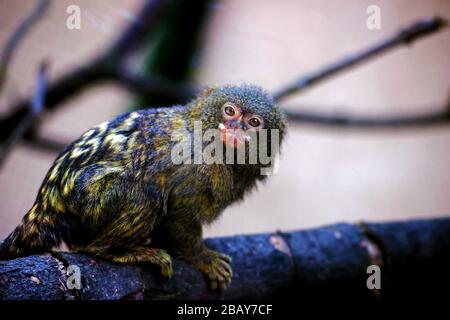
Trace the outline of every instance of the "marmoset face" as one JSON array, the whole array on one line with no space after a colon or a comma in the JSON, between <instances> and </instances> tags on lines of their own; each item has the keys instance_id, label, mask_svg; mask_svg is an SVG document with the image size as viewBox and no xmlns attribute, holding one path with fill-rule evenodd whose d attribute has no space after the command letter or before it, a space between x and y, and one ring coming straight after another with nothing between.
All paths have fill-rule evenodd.
<instances>
[{"instance_id":1,"label":"marmoset face","mask_svg":"<svg viewBox=\"0 0 450 320\"><path fill-rule=\"evenodd\" d=\"M256 113L243 111L240 107L231 102L227 102L222 107L222 116L223 122L219 123L218 127L221 132L221 138L224 143L230 146L237 147L243 146L245 143L250 141L251 135L247 134L248 129L255 131L264 128L264 119Z\"/></svg>"},{"instance_id":2,"label":"marmoset face","mask_svg":"<svg viewBox=\"0 0 450 320\"><path fill-rule=\"evenodd\" d=\"M284 118L280 110L276 105L272 97L264 90L258 86L250 85L230 86L219 87L210 89L204 97L203 123L207 129L219 129L221 139L224 144L237 148L243 146L251 141L251 136L255 137L254 133L258 133L261 129L275 129L283 131L285 127Z\"/></svg>"}]
</instances>

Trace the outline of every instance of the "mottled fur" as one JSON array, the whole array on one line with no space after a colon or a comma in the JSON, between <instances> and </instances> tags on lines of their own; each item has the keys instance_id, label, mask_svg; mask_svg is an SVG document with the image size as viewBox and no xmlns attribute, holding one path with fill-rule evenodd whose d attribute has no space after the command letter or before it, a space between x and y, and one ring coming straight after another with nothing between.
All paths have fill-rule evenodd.
<instances>
[{"instance_id":1,"label":"mottled fur","mask_svg":"<svg viewBox=\"0 0 450 320\"><path fill-rule=\"evenodd\" d=\"M70 145L56 160L43 181L34 205L24 217L21 224L7 237L0 247L0 259L8 259L48 251L64 241L71 250L90 254L120 263L153 263L161 266L164 275L171 276L171 260L166 250L192 263L209 277L213 287L223 287L230 281L232 272L229 257L206 248L202 241L202 225L214 221L229 204L243 198L244 194L255 186L257 180L265 178L259 174L260 165L194 164L174 165L170 157L172 148L176 141L172 137L186 137L191 139L194 121L202 120L204 130L217 127L221 120L221 107L226 102L232 102L263 117L266 129L281 129L281 138L284 131L284 118L271 97L259 87L245 85L211 88L187 105L125 113L88 131Z\"/></svg>"}]
</instances>

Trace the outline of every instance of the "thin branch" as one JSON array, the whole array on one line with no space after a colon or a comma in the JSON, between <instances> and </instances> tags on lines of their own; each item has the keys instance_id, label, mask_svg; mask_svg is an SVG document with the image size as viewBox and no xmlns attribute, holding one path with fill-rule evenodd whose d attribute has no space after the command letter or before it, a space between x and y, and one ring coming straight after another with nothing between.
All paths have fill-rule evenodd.
<instances>
[{"instance_id":1,"label":"thin branch","mask_svg":"<svg viewBox=\"0 0 450 320\"><path fill-rule=\"evenodd\" d=\"M69 72L46 88L45 103L45 111L50 111L61 106L64 101L97 83L111 80L116 81L131 90L146 94L157 94L161 96L168 96L183 101L193 96L194 88L176 84L160 79L149 78L135 75L122 67L127 54L143 40L154 28L161 18L161 13L171 1L165 0L153 0L145 3L135 21L129 25L114 44L97 58L92 61ZM0 142L4 144L0 154L0 159L4 158L6 151L10 149L10 143L17 141L20 137L27 134L27 141L36 146L40 146L52 151L60 151L63 144L57 141L51 141L37 137L29 131L32 125L31 121L33 117L31 113L33 109L33 98L21 100L12 108L13 112L4 117L0 117Z\"/></svg>"},{"instance_id":2,"label":"thin branch","mask_svg":"<svg viewBox=\"0 0 450 320\"><path fill-rule=\"evenodd\" d=\"M161 79L148 77L135 74L123 67L124 63L123 57L132 47L137 46L142 39L142 32L146 30L151 31L147 26L154 26L161 15L161 11L167 1L162 0L149 2L144 6L138 19L126 30L115 44L97 59L65 75L48 88L45 104L47 110L51 110L59 106L67 99L96 83L108 80L116 81L132 91L140 93L164 95L184 101L194 96L197 91L195 87L189 85L175 84ZM298 81L275 94L278 100L292 93L306 88L328 78L332 75L349 67L360 63L376 55L401 44L410 43L418 38L429 34L442 28L447 23L441 18L421 21L404 30L394 37L383 42L361 53L334 64ZM285 111L290 119L314 124L334 126L357 127L403 127L411 125L430 125L448 122L449 107L441 113L403 118L386 118L382 119L356 118L337 115L329 117L313 113ZM13 108L14 112L0 119L0 142L7 140L14 128L26 118L30 109L31 100L25 100L20 102ZM28 139L33 146L55 151L61 151L63 143L33 136ZM128 48L126 38L131 43Z\"/></svg>"},{"instance_id":3,"label":"thin branch","mask_svg":"<svg viewBox=\"0 0 450 320\"><path fill-rule=\"evenodd\" d=\"M315 112L283 110L285 114L290 121L322 126L336 127L345 129L350 128L390 128L401 129L413 127L428 127L436 125L450 124L450 108L448 105L444 110L429 114L405 116L394 117L390 116L380 117L362 117L350 116L346 114L336 114L328 115ZM299 109L297 108L288 108L291 109Z\"/></svg>"},{"instance_id":4,"label":"thin branch","mask_svg":"<svg viewBox=\"0 0 450 320\"><path fill-rule=\"evenodd\" d=\"M24 142L26 146L37 150L55 153L59 154L60 153L71 143L69 142L65 142L61 141L51 138L37 136L35 135L36 136L25 137Z\"/></svg>"},{"instance_id":5,"label":"thin branch","mask_svg":"<svg viewBox=\"0 0 450 320\"><path fill-rule=\"evenodd\" d=\"M406 28L390 38L366 49L356 54L348 56L338 62L325 67L310 75L303 76L273 94L277 101L281 100L292 94L300 92L327 79L336 74L368 60L378 55L401 45L408 45L418 39L438 31L447 26L447 21L440 17L435 17L429 20L421 20Z\"/></svg>"},{"instance_id":6,"label":"thin branch","mask_svg":"<svg viewBox=\"0 0 450 320\"><path fill-rule=\"evenodd\" d=\"M115 71L113 78L121 85L125 87L132 92L142 95L160 95L180 101L186 101L193 98L197 94L198 90L195 86L187 84L180 84L160 78L147 76L140 74L130 72L127 68L122 68ZM143 107L155 107L153 106L140 106Z\"/></svg>"},{"instance_id":7,"label":"thin branch","mask_svg":"<svg viewBox=\"0 0 450 320\"><path fill-rule=\"evenodd\" d=\"M51 110L75 94L80 92L91 85L109 76L103 65L99 63L95 62L94 63L86 65L70 72L54 83L48 86L45 99L45 111ZM32 110L33 99L31 98L20 101L13 109L14 111L0 119L0 142L4 141L8 138L10 133L20 121L26 118Z\"/></svg>"},{"instance_id":8,"label":"thin branch","mask_svg":"<svg viewBox=\"0 0 450 320\"><path fill-rule=\"evenodd\" d=\"M4 48L1 55L0 60L0 94L3 87L6 77L8 68L11 60L15 51L20 43L25 37L28 33L32 26L42 18L47 10L49 6L49 0L39 0L39 1L31 13L22 21L9 39Z\"/></svg>"},{"instance_id":9,"label":"thin branch","mask_svg":"<svg viewBox=\"0 0 450 320\"><path fill-rule=\"evenodd\" d=\"M40 114L43 112L45 104L45 99L47 90L48 82L48 62L44 61L40 66L37 78L37 84L31 106L32 106L31 111L35 116Z\"/></svg>"},{"instance_id":10,"label":"thin branch","mask_svg":"<svg viewBox=\"0 0 450 320\"><path fill-rule=\"evenodd\" d=\"M264 299L273 298L277 299L315 300L323 302L330 302L341 299L352 303L377 300L396 302L400 296L406 298L440 297L441 291L432 289L437 285L443 288L450 286L448 267L450 260L450 218L384 223L354 224L338 224L302 231L280 232L210 239L205 241L210 248L231 255L234 275L229 288L222 292L212 292L204 276L190 265L177 259L173 260L174 274L170 280L162 278L158 267L114 264L87 255L56 252L49 256L30 256L8 261L0 261L0 299L48 299L55 300L70 299L91 300L142 299ZM379 282L373 280L373 269L369 272L368 266L379 267L378 275ZM69 266L80 268L78 274L71 273L70 280L67 272Z\"/></svg>"},{"instance_id":11,"label":"thin branch","mask_svg":"<svg viewBox=\"0 0 450 320\"><path fill-rule=\"evenodd\" d=\"M154 0L152 1L147 1L141 10L138 18L127 28L117 42L97 58L90 62L77 68L66 74L49 86L46 92L45 103L45 111L52 110L62 105L64 101L97 83L110 80L121 81L121 79L130 81L124 84L132 88L133 84L128 73L122 75L116 71L117 66L123 65L123 61L126 55L133 47L138 45L144 34L148 37L148 34L161 18L161 12L167 5L171 1L165 0ZM0 142L4 143L20 124L27 121L32 105L32 97L18 102L9 109L13 110L10 114L0 117ZM166 91L173 96L176 95L176 89L170 89L170 83L166 82L159 86L154 78L145 82L145 86L140 88L143 90L148 89L149 93L155 92L159 89L164 89L165 91L157 94L164 95ZM187 92L181 92L180 96L185 97ZM21 135L26 134L21 130L16 130Z\"/></svg>"},{"instance_id":12,"label":"thin branch","mask_svg":"<svg viewBox=\"0 0 450 320\"><path fill-rule=\"evenodd\" d=\"M297 123L310 124L316 126L332 127L342 129L364 128L365 129L405 129L413 127L429 127L450 124L450 106L443 111L430 114L401 117L380 117L376 118L368 117L358 117L341 114L328 115L315 112L302 112L287 110L283 110L284 114L288 117L290 123ZM56 153L62 152L70 142L65 142L50 138L44 138L37 135L28 136L24 141L29 147Z\"/></svg>"},{"instance_id":13,"label":"thin branch","mask_svg":"<svg viewBox=\"0 0 450 320\"><path fill-rule=\"evenodd\" d=\"M109 56L114 61L120 61L129 52L141 44L142 40L150 33L152 33L156 26L161 20L164 11L171 2L168 0L148 0L140 10L137 17L122 33L118 38L106 52L105 56Z\"/></svg>"},{"instance_id":14,"label":"thin branch","mask_svg":"<svg viewBox=\"0 0 450 320\"><path fill-rule=\"evenodd\" d=\"M139 18L132 22L119 38L117 42L95 59L79 67L64 75L49 86L45 102L46 110L51 110L57 107L67 99L89 87L99 82L113 79L118 77L116 70L118 65L122 65L125 54L131 50L132 46L137 44L138 40L144 32L150 32L153 26L160 21L160 12L168 2L167 0L154 0L152 1L147 1L141 10ZM25 99L12 108L15 114L19 113L23 113L25 109L28 109L32 99ZM10 117L15 118L11 114Z\"/></svg>"},{"instance_id":15,"label":"thin branch","mask_svg":"<svg viewBox=\"0 0 450 320\"><path fill-rule=\"evenodd\" d=\"M48 84L48 78L47 71L48 65L45 61L40 67L37 76L36 86L32 102L29 111L24 118L20 120L8 137L2 145L0 151L0 169L3 164L10 149L24 134L28 130L33 126L42 113L44 109L44 103L46 92Z\"/></svg>"}]
</instances>

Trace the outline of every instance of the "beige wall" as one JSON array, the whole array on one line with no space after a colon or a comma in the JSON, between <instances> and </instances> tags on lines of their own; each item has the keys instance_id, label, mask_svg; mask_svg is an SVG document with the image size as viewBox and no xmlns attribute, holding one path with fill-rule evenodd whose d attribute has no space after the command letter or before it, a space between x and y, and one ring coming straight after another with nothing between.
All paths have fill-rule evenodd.
<instances>
[{"instance_id":1,"label":"beige wall","mask_svg":"<svg viewBox=\"0 0 450 320\"><path fill-rule=\"evenodd\" d=\"M450 215L450 126L397 130L341 130L291 124L281 160L279 172L244 201L227 209L221 219L207 230L207 236L301 228L342 221L370 220L374 221ZM348 53L376 42L416 19L437 14L450 18L450 1L391 1L312 1L227 0L216 5L206 33L200 68L195 76L200 84L252 82L273 90L301 74L307 73ZM449 95L450 73L450 31L448 30L420 41L409 47L401 48L286 101L285 105L290 107L313 106L317 112L346 112L356 115L381 116L431 112L444 105ZM0 111L5 111L12 100L30 94L37 65L43 59L50 59L52 78L91 57L111 40L133 15L140 1L73 1L55 1L46 19L34 28L27 39L20 47L10 69L9 81L0 102ZM19 145L11 154L0 173L0 238L7 234L31 205L41 181L56 155ZM73 99L57 112L47 118L43 127L43 134L69 142L92 125L108 119L126 109L128 95L117 87L105 85L91 90ZM33 6L32 0L0 2L0 48L20 20ZM70 4L79 4L83 10L82 31L70 31L65 28L65 8ZM382 30L371 31L366 28L366 9L371 3L381 7Z\"/></svg>"}]
</instances>

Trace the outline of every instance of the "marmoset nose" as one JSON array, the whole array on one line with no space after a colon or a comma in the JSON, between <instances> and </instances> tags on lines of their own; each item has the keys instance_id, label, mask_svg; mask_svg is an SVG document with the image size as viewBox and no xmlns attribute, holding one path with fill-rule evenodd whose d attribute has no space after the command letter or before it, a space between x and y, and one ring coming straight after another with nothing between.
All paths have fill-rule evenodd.
<instances>
[{"instance_id":1,"label":"marmoset nose","mask_svg":"<svg viewBox=\"0 0 450 320\"><path fill-rule=\"evenodd\" d=\"M232 129L244 129L243 122L242 123L241 118L233 120L232 119L229 123L229 127Z\"/></svg>"}]
</instances>

